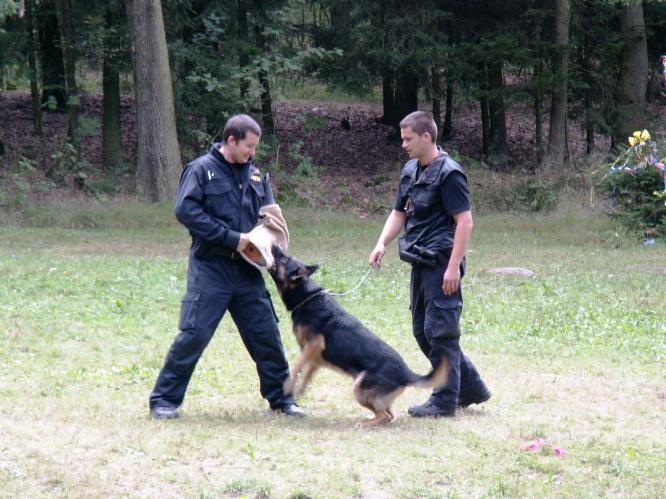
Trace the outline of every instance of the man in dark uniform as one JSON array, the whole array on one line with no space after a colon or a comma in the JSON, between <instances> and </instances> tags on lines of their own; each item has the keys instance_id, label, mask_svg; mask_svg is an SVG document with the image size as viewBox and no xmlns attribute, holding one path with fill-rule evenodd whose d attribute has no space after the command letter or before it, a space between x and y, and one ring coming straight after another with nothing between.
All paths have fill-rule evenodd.
<instances>
[{"instance_id":1,"label":"man in dark uniform","mask_svg":"<svg viewBox=\"0 0 666 499\"><path fill-rule=\"evenodd\" d=\"M460 349L460 319L463 303L460 283L465 271L465 254L473 227L468 187L462 168L436 145L437 129L435 122L428 114L417 111L404 118L400 124L403 142L402 146L412 159L404 166L394 207L385 224L376 246L369 257L370 265L380 264L387 246L404 228L405 232L399 242L400 258L412 264L410 296L413 331L419 346L435 368L444 356L450 365L447 381L436 389L425 403L410 407L408 413L416 417L454 416L457 407L465 407L487 401L491 394L471 361Z\"/></svg>"},{"instance_id":2,"label":"man in dark uniform","mask_svg":"<svg viewBox=\"0 0 666 499\"><path fill-rule=\"evenodd\" d=\"M283 384L289 373L273 306L260 271L239 256L248 244L248 233L256 224L261 206L274 203L269 177L262 177L253 159L262 131L257 122L247 115L236 115L229 119L223 131L224 143L213 145L209 152L187 165L182 174L175 209L176 217L189 231L192 237L189 259L186 294L182 302L179 324L180 331L172 345L150 396L150 415L156 419L170 419L178 417L177 408L182 404L189 381L196 365L225 312L229 310L244 343L257 368L261 395L269 402L271 409L293 416L304 416L304 411L296 405L292 396L283 394Z\"/></svg>"}]
</instances>

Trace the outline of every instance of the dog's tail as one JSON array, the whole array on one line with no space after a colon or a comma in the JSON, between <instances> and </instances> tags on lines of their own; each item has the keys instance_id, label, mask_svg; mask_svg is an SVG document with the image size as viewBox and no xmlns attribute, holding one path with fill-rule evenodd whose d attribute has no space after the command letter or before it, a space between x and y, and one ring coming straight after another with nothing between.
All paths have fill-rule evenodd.
<instances>
[{"instance_id":1,"label":"dog's tail","mask_svg":"<svg viewBox=\"0 0 666 499\"><path fill-rule=\"evenodd\" d=\"M422 376L417 375L415 380L410 385L421 388L432 388L442 384L447 380L450 366L446 356L442 356L438 365L427 374Z\"/></svg>"}]
</instances>

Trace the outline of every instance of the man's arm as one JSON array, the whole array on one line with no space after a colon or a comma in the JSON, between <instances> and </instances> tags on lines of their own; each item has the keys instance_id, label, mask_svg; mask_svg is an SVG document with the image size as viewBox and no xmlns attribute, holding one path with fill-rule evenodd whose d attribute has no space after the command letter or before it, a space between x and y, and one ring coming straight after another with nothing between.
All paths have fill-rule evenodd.
<instances>
[{"instance_id":1,"label":"man's arm","mask_svg":"<svg viewBox=\"0 0 666 499\"><path fill-rule=\"evenodd\" d=\"M382 259L385 253L385 248L402 230L404 226L407 213L393 209L386 221L377 243L370 255L369 260L370 265L376 266L380 265Z\"/></svg>"},{"instance_id":2,"label":"man's arm","mask_svg":"<svg viewBox=\"0 0 666 499\"><path fill-rule=\"evenodd\" d=\"M442 287L444 294L449 295L455 293L460 284L460 265L465 254L470 240L473 228L473 220L471 211L467 210L457 214L453 215L456 225L452 251L447 268L444 274Z\"/></svg>"}]
</instances>

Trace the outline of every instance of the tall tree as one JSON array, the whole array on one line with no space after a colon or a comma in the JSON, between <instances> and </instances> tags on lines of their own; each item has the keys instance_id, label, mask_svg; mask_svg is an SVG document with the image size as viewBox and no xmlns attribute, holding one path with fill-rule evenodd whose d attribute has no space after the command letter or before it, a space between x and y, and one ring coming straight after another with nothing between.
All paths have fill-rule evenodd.
<instances>
[{"instance_id":1,"label":"tall tree","mask_svg":"<svg viewBox=\"0 0 666 499\"><path fill-rule=\"evenodd\" d=\"M621 28L624 39L618 88L618 107L614 127L614 136L616 143L624 142L627 136L633 131L643 128L645 123L644 112L649 70L648 66L646 33L642 1L631 0L622 6L621 19Z\"/></svg>"},{"instance_id":2,"label":"tall tree","mask_svg":"<svg viewBox=\"0 0 666 499\"><path fill-rule=\"evenodd\" d=\"M72 24L73 12L70 0L58 0L58 5L60 13L61 39L63 48L65 67L67 95L68 125L68 137L73 143L78 144L79 102L78 89L76 79L76 54L73 23Z\"/></svg>"},{"instance_id":3,"label":"tall tree","mask_svg":"<svg viewBox=\"0 0 666 499\"><path fill-rule=\"evenodd\" d=\"M490 133L489 142L491 154L502 156L506 155L506 117L504 99L504 90L503 67L502 61L496 61L488 65L488 76L491 92L489 102Z\"/></svg>"},{"instance_id":4,"label":"tall tree","mask_svg":"<svg viewBox=\"0 0 666 499\"><path fill-rule=\"evenodd\" d=\"M447 75L446 84L446 105L441 137L441 141L450 139L453 133L453 113L454 91L454 87L452 79L450 75Z\"/></svg>"},{"instance_id":5,"label":"tall tree","mask_svg":"<svg viewBox=\"0 0 666 499\"><path fill-rule=\"evenodd\" d=\"M248 15L248 0L237 0L236 10L237 30L237 36L239 44L238 51L238 60L241 71L245 70L249 64L250 58L251 48L249 40ZM247 96L249 88L249 83L247 79L242 78L240 84L240 99L243 103Z\"/></svg>"},{"instance_id":6,"label":"tall tree","mask_svg":"<svg viewBox=\"0 0 666 499\"><path fill-rule=\"evenodd\" d=\"M120 79L119 74L120 56L119 29L121 14L121 4L116 0L111 0L106 4L104 14L105 26L103 44L103 70L102 75L103 97L103 162L105 168L112 171L120 166L123 160L123 153L120 112L121 108Z\"/></svg>"},{"instance_id":7,"label":"tall tree","mask_svg":"<svg viewBox=\"0 0 666 499\"><path fill-rule=\"evenodd\" d=\"M571 0L555 0L555 32L554 41L556 52L553 61L554 70L557 75L553 90L551 105L550 124L548 150L546 164L548 168L559 168L563 166L568 154L567 133L567 110L568 92L567 88L571 8Z\"/></svg>"},{"instance_id":8,"label":"tall tree","mask_svg":"<svg viewBox=\"0 0 666 499\"><path fill-rule=\"evenodd\" d=\"M393 122L388 124L393 125L399 133L397 127L400 121L408 114L417 110L418 104L419 77L414 68L414 66L410 61L406 60L397 68L395 83Z\"/></svg>"},{"instance_id":9,"label":"tall tree","mask_svg":"<svg viewBox=\"0 0 666 499\"><path fill-rule=\"evenodd\" d=\"M64 60L62 48L60 31L55 0L41 0L36 13L38 26L42 82L42 103L48 102L50 97L54 98L58 110L65 110L67 103Z\"/></svg>"},{"instance_id":10,"label":"tall tree","mask_svg":"<svg viewBox=\"0 0 666 499\"><path fill-rule=\"evenodd\" d=\"M39 88L37 70L36 58L35 54L36 50L34 14L34 0L25 0L25 19L27 35L27 41L28 61L30 77L31 101L33 124L33 131L35 135L42 135L42 114L39 93Z\"/></svg>"},{"instance_id":11,"label":"tall tree","mask_svg":"<svg viewBox=\"0 0 666 499\"><path fill-rule=\"evenodd\" d=\"M261 86L261 109L263 132L268 136L275 136L275 127L272 106L272 101L270 81L270 76L267 69L260 67L258 74L258 79ZM265 55L267 52L267 44L264 30L267 24L267 17L262 0L255 0L255 12L258 22L254 25L255 39L255 43L261 54Z\"/></svg>"},{"instance_id":12,"label":"tall tree","mask_svg":"<svg viewBox=\"0 0 666 499\"><path fill-rule=\"evenodd\" d=\"M133 44L133 51L135 82L138 146L137 171L138 186L147 200L156 201L172 200L176 193L181 170L181 160L177 136L173 92L161 4L159 0L124 0L127 17Z\"/></svg>"}]
</instances>

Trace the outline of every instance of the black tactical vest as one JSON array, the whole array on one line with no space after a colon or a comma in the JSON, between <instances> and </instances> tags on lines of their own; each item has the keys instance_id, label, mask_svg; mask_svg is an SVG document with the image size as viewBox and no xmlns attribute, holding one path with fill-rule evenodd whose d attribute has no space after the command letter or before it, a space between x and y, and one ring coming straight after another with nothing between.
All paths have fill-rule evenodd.
<instances>
[{"instance_id":1,"label":"black tactical vest","mask_svg":"<svg viewBox=\"0 0 666 499\"><path fill-rule=\"evenodd\" d=\"M441 197L441 187L449 174L454 171L464 174L461 166L445 154L435 159L423 173L417 179L418 167L418 160L414 159L406 163L401 175L400 190L407 193L406 218L404 238L406 242L416 244L431 251L441 254L452 248L456 226L455 219L445 212Z\"/></svg>"}]
</instances>

